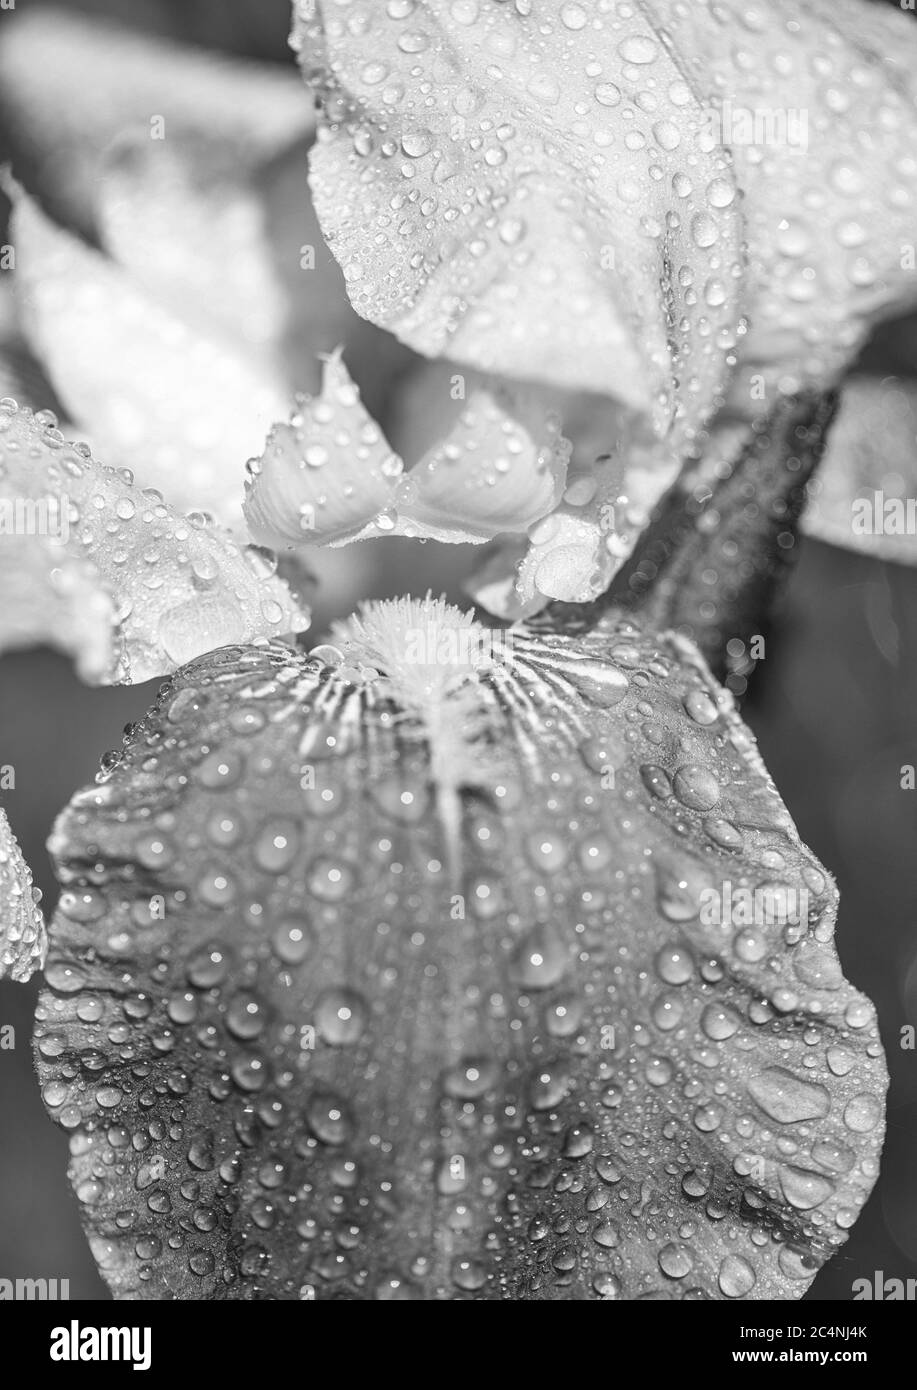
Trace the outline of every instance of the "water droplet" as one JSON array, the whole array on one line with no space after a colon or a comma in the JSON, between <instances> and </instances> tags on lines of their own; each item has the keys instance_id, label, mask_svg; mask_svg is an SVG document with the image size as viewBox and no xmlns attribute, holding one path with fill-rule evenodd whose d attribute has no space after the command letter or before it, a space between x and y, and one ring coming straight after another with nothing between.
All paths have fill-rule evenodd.
<instances>
[{"instance_id":1,"label":"water droplet","mask_svg":"<svg viewBox=\"0 0 917 1390\"><path fill-rule=\"evenodd\" d=\"M782 1067L770 1067L748 1081L749 1094L770 1118L781 1124L790 1124L824 1117L830 1109L830 1096L825 1088L817 1084L803 1080Z\"/></svg>"},{"instance_id":2,"label":"water droplet","mask_svg":"<svg viewBox=\"0 0 917 1390\"><path fill-rule=\"evenodd\" d=\"M533 1109L539 1111L552 1109L559 1104L567 1093L571 1079L565 1068L557 1062L540 1067L532 1076L529 1086L529 1098Z\"/></svg>"},{"instance_id":3,"label":"water droplet","mask_svg":"<svg viewBox=\"0 0 917 1390\"><path fill-rule=\"evenodd\" d=\"M331 1146L339 1146L351 1139L353 1132L353 1125L346 1106L338 1096L325 1092L318 1092L310 1098L306 1107L306 1119L315 1137L322 1142Z\"/></svg>"},{"instance_id":4,"label":"water droplet","mask_svg":"<svg viewBox=\"0 0 917 1390\"><path fill-rule=\"evenodd\" d=\"M325 1042L337 1046L351 1045L358 1041L364 1030L368 1014L366 1002L358 992L344 988L326 990L320 997L316 1005L315 1020L318 1032Z\"/></svg>"},{"instance_id":5,"label":"water droplet","mask_svg":"<svg viewBox=\"0 0 917 1390\"><path fill-rule=\"evenodd\" d=\"M253 857L259 867L272 874L283 873L291 867L297 858L301 841L301 828L298 822L289 818L273 818L265 822L255 839L253 849Z\"/></svg>"},{"instance_id":6,"label":"water droplet","mask_svg":"<svg viewBox=\"0 0 917 1390\"><path fill-rule=\"evenodd\" d=\"M673 985L685 984L692 976L694 972L694 963L690 953L686 948L675 945L667 945L658 951L655 960L657 972L666 983Z\"/></svg>"},{"instance_id":7,"label":"water droplet","mask_svg":"<svg viewBox=\"0 0 917 1390\"><path fill-rule=\"evenodd\" d=\"M730 1255L724 1258L719 1266L718 1277L719 1287L724 1296L731 1298L742 1298L752 1291L757 1281L755 1272L749 1262L740 1256Z\"/></svg>"},{"instance_id":8,"label":"water droplet","mask_svg":"<svg viewBox=\"0 0 917 1390\"><path fill-rule=\"evenodd\" d=\"M673 790L675 795L682 804L699 811L708 811L718 802L720 795L720 788L716 777L707 769L698 765L687 765L680 768L676 773L673 780Z\"/></svg>"},{"instance_id":9,"label":"water droplet","mask_svg":"<svg viewBox=\"0 0 917 1390\"><path fill-rule=\"evenodd\" d=\"M530 989L544 989L556 984L565 973L569 958L568 952L558 935L550 926L541 925L532 929L517 947L512 957L511 968L512 977L517 984Z\"/></svg>"},{"instance_id":10,"label":"water droplet","mask_svg":"<svg viewBox=\"0 0 917 1390\"><path fill-rule=\"evenodd\" d=\"M867 1093L861 1093L856 1095L849 1101L844 1110L844 1122L851 1131L858 1133L866 1133L872 1131L880 1124L882 1117L882 1105L879 1099Z\"/></svg>"},{"instance_id":11,"label":"water droplet","mask_svg":"<svg viewBox=\"0 0 917 1390\"><path fill-rule=\"evenodd\" d=\"M311 926L305 918L286 918L277 925L271 938L273 948L278 957L284 964L295 965L300 964L312 949L313 935Z\"/></svg>"},{"instance_id":12,"label":"water droplet","mask_svg":"<svg viewBox=\"0 0 917 1390\"><path fill-rule=\"evenodd\" d=\"M790 1166L783 1166L780 1170L780 1181L783 1192L790 1205L799 1210L810 1210L822 1204L834 1191L834 1184L822 1175L817 1173Z\"/></svg>"},{"instance_id":13,"label":"water droplet","mask_svg":"<svg viewBox=\"0 0 917 1390\"><path fill-rule=\"evenodd\" d=\"M684 1245L671 1242L663 1246L658 1255L658 1264L663 1273L668 1277L674 1279L682 1279L693 1270L693 1259L689 1249Z\"/></svg>"}]
</instances>

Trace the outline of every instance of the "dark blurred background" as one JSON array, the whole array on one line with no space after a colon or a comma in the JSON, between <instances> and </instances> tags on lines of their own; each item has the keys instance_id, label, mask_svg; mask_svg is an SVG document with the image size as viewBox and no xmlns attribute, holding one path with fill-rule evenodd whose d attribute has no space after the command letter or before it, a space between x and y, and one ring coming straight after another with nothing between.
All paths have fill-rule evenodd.
<instances>
[{"instance_id":1,"label":"dark blurred background","mask_svg":"<svg viewBox=\"0 0 917 1390\"><path fill-rule=\"evenodd\" d=\"M900 767L917 761L917 572L805 540L767 632L766 658L759 663L743 702L743 714L759 738L763 756L805 840L836 877L842 894L837 943L845 975L877 1005L892 1078L883 1169L874 1194L843 1251L817 1277L807 1298L849 1300L854 1280L882 1269L888 1277L917 1277L917 1052L901 1049L901 1026L917 1022L917 792L900 789ZM3 804L51 911L57 893L44 844L54 818L75 790L93 778L103 752L119 744L122 725L143 715L158 685L93 690L79 684L67 659L41 651L4 656L0 665L0 763L15 763L16 788L3 794ZM89 1253L66 1177L67 1139L45 1116L31 1065L31 1020L38 986L0 985L0 1023L15 1026L16 1050L3 1053L0 1068L0 1278L68 1277L73 1299L108 1297ZM269 61L287 62L288 0L69 0L68 9L108 15L148 31ZM385 541L385 562L371 561L369 597L416 588L416 546ZM460 601L461 553L429 548L424 579ZM314 633L351 606L347 595L330 591L320 601ZM917 375L916 336L906 327L893 369ZM18 8L40 9L40 0L17 0Z\"/></svg>"}]
</instances>

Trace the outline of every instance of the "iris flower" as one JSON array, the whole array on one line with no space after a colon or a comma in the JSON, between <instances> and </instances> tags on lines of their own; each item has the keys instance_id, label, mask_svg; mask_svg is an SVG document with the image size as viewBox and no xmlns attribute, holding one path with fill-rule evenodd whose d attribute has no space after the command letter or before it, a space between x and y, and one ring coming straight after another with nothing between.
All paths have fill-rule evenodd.
<instances>
[{"instance_id":1,"label":"iris flower","mask_svg":"<svg viewBox=\"0 0 917 1390\"><path fill-rule=\"evenodd\" d=\"M441 428L413 459L389 442L346 364L366 342L334 297L312 340L316 380L298 401L284 371L283 280L271 273L262 197L267 168L311 138L310 103L263 92L290 120L202 136L175 95L175 145L124 135L103 154L94 248L15 189L19 323L69 416L113 469L31 410L3 406L0 496L66 499L67 537L0 537L0 564L30 573L32 599L4 615L4 644L56 640L93 680L170 675L156 703L59 819L50 843L62 886L37 1017L36 1054L46 1107L71 1135L71 1176L98 1264L117 1297L224 1299L746 1299L799 1297L853 1224L878 1172L886 1072L872 1006L845 982L833 947L836 888L797 834L728 692L713 675L728 636L750 628L792 538L842 381L879 317L907 308L917 285L906 247L916 185L913 27L852 0L661 5L549 0L299 0L292 39L320 112L309 168L314 207L357 314L390 336L379 367L388 391L428 391ZM492 545L476 593L509 627L428 596L365 605L310 653L283 640L307 621L265 547L297 556L386 535ZM40 951L24 866L4 847L0 875L9 941ZM824 515L843 516L844 474Z\"/></svg>"}]
</instances>

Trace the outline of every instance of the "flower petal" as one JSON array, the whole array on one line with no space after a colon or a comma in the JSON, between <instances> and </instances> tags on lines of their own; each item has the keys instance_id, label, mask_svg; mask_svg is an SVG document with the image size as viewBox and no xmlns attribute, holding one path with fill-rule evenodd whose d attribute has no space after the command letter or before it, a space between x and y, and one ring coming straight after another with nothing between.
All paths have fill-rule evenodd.
<instances>
[{"instance_id":1,"label":"flower petal","mask_svg":"<svg viewBox=\"0 0 917 1390\"><path fill-rule=\"evenodd\" d=\"M606 589L613 570L613 561L604 544L605 538L599 523L568 511L554 514L534 530L530 536L531 544L524 562L520 567L517 588L524 602L529 602L538 595L573 603L585 602Z\"/></svg>"},{"instance_id":2,"label":"flower petal","mask_svg":"<svg viewBox=\"0 0 917 1390\"><path fill-rule=\"evenodd\" d=\"M0 978L9 973L14 981L26 982L35 971L43 967L47 948L47 940L43 916L38 904L40 894L33 887L31 874L23 858L4 811L0 807Z\"/></svg>"},{"instance_id":3,"label":"flower petal","mask_svg":"<svg viewBox=\"0 0 917 1390\"><path fill-rule=\"evenodd\" d=\"M504 531L523 531L555 507L563 490L570 447L560 433L559 419L539 405L535 392L519 392L475 390L445 439L410 470L396 502L401 532L452 542L483 542Z\"/></svg>"},{"instance_id":4,"label":"flower petal","mask_svg":"<svg viewBox=\"0 0 917 1390\"><path fill-rule=\"evenodd\" d=\"M338 350L325 361L320 396L303 402L290 423L273 425L262 456L250 466L251 478L247 484L244 511L250 534L257 542L276 547L307 543L338 543L359 538L372 528L372 520L389 505L403 466L366 410Z\"/></svg>"},{"instance_id":5,"label":"flower petal","mask_svg":"<svg viewBox=\"0 0 917 1390\"><path fill-rule=\"evenodd\" d=\"M292 423L274 426L262 457L251 466L244 510L250 534L261 543L277 547L304 544L338 544L388 535L428 538L451 543L483 542L503 531L521 531L552 508L562 491L569 451L553 414L540 406L532 393L475 390L445 438L405 474L403 463L366 410L338 351L326 360L320 396L303 402Z\"/></svg>"},{"instance_id":6,"label":"flower petal","mask_svg":"<svg viewBox=\"0 0 917 1390\"><path fill-rule=\"evenodd\" d=\"M673 60L633 8L624 16L568 23L574 7L540 7L537 17L488 0L459 8L439 1L385 8L364 0L344 14L306 0L294 34L306 79L316 82L324 100L324 126L310 163L316 208L357 310L426 355L445 355L491 372L617 396L651 415L661 434L677 415L684 433L709 411L725 379L726 349L733 340L739 233L729 162L704 136L702 112Z\"/></svg>"},{"instance_id":7,"label":"flower petal","mask_svg":"<svg viewBox=\"0 0 917 1390\"><path fill-rule=\"evenodd\" d=\"M17 408L14 401L0 403L0 570L18 594L17 571L39 587L18 610L15 602L4 608L0 648L47 640L79 654L81 674L102 683L149 680L216 646L303 630L309 624L259 550L241 550L225 531L179 514L164 503L159 493L135 487L129 471L106 468L92 459L86 446L69 444L55 427L54 417ZM74 615L81 625L75 632L68 629Z\"/></svg>"},{"instance_id":8,"label":"flower petal","mask_svg":"<svg viewBox=\"0 0 917 1390\"><path fill-rule=\"evenodd\" d=\"M272 422L288 411L286 392L270 372L217 338L206 338L171 312L158 295L147 294L124 270L52 223L24 193L17 193L12 233L17 249L17 289L25 327L32 349L48 369L69 416L90 425L93 447L135 469L144 485L161 487L182 507L207 507L225 523L241 527L241 471L245 458L259 449ZM216 398L218 409L207 409L207 401Z\"/></svg>"},{"instance_id":9,"label":"flower petal","mask_svg":"<svg viewBox=\"0 0 917 1390\"><path fill-rule=\"evenodd\" d=\"M831 386L858 350L875 319L915 301L914 213L917 190L917 28L909 17L878 7L865 11L859 0L815 0L801 9L793 0L773 0L750 9L745 0L699 0L689 5L652 0L645 6L663 39L676 53L695 91L705 96L712 134L729 147L743 198L749 253L745 298L752 326L740 350L740 370L730 393L730 404L754 415L775 405L777 394Z\"/></svg>"},{"instance_id":10,"label":"flower petal","mask_svg":"<svg viewBox=\"0 0 917 1390\"><path fill-rule=\"evenodd\" d=\"M41 368L29 351L21 335L13 290L8 281L0 286L0 397L12 397L36 409L46 407L55 409L54 393Z\"/></svg>"},{"instance_id":11,"label":"flower petal","mask_svg":"<svg viewBox=\"0 0 917 1390\"><path fill-rule=\"evenodd\" d=\"M282 148L309 117L309 104L294 76L279 66L233 59L57 9L22 10L0 35L0 108L13 137L13 157L35 172L44 198L60 218L75 220L87 233L95 224L95 192L101 158L112 140L141 125L155 138L160 133L165 143L178 142L190 132L212 133L237 151L240 162L249 164Z\"/></svg>"},{"instance_id":12,"label":"flower petal","mask_svg":"<svg viewBox=\"0 0 917 1390\"><path fill-rule=\"evenodd\" d=\"M675 629L695 641L719 678L732 668L731 653L761 631L778 584L794 554L799 515L822 495L823 485L811 479L830 440L837 395L809 393L780 399L767 417L753 423L725 412L703 436L640 532L649 512L646 504L660 478L650 469L641 481L640 452L632 453L621 477L620 449L596 468L596 477L575 480L567 490L564 505L530 531L527 551L508 548L467 586L478 604L510 620L540 612L539 630L578 631L591 625L605 606L629 609L655 630ZM850 497L844 492L846 524L851 525Z\"/></svg>"},{"instance_id":13,"label":"flower petal","mask_svg":"<svg viewBox=\"0 0 917 1390\"><path fill-rule=\"evenodd\" d=\"M264 194L256 182L258 166L246 167L243 152L219 138L199 135L179 140L152 141L147 133L135 132L118 139L107 152L98 186L98 222L102 244L113 260L129 273L136 285L206 338L215 338L240 355L251 354L253 380L258 375L258 356L278 381L284 377L277 350L286 324L286 306L274 268L266 221L267 208ZM306 101L298 132L291 126L288 139L307 134L313 120ZM305 142L299 148L305 158Z\"/></svg>"},{"instance_id":14,"label":"flower petal","mask_svg":"<svg viewBox=\"0 0 917 1390\"><path fill-rule=\"evenodd\" d=\"M94 565L75 556L62 565L60 548L51 537L23 532L29 538L14 545L5 521L8 513L15 519L17 497L0 485L0 503L4 512L4 524L0 539L0 590L4 595L4 609L0 629L0 651L24 650L42 644L61 650L73 660L80 678L88 684L109 683L117 678L114 667L116 642L114 636L118 628L116 600L101 584ZM57 520L54 504L45 498L50 514ZM21 507L25 496L20 492L18 498Z\"/></svg>"},{"instance_id":15,"label":"flower petal","mask_svg":"<svg viewBox=\"0 0 917 1390\"><path fill-rule=\"evenodd\" d=\"M517 590L518 571L528 551L528 540L515 536L504 536L496 539L485 553L481 563L465 583L464 590L482 612L509 622L516 622L541 610L549 601L541 595L529 605L523 603Z\"/></svg>"},{"instance_id":16,"label":"flower petal","mask_svg":"<svg viewBox=\"0 0 917 1390\"><path fill-rule=\"evenodd\" d=\"M468 590L487 610L507 617L529 616L543 608L549 599L570 603L588 603L605 592L623 556L627 555L642 524L647 520L648 510L631 502L635 491L642 501L640 471L645 452L635 446L628 451L623 441L634 437L625 430L613 452L597 458L592 468L571 476L560 506L528 529L529 544L515 568L507 587L497 561L473 577ZM649 449L653 457L648 494L654 499L665 475L656 463L656 449ZM514 554L508 546L503 554L511 562Z\"/></svg>"},{"instance_id":17,"label":"flower petal","mask_svg":"<svg viewBox=\"0 0 917 1390\"><path fill-rule=\"evenodd\" d=\"M802 518L802 530L820 540L875 555L884 560L917 565L917 383L910 380L853 376L844 383L838 415L830 433L826 455L817 476L809 486L809 502Z\"/></svg>"},{"instance_id":18,"label":"flower petal","mask_svg":"<svg viewBox=\"0 0 917 1390\"><path fill-rule=\"evenodd\" d=\"M72 1132L71 1175L101 1270L118 1297L233 1299L794 1298L818 1268L842 1243L876 1176L885 1077L872 1008L844 982L831 944L836 892L798 836L733 708L686 642L650 637L615 619L582 638L495 634L455 619L453 638L491 649L489 665L439 652L444 610L419 626L401 605L379 605L331 666L280 647L219 652L179 672L99 783L78 796L58 824L52 846L64 886L35 1039L47 1108ZM450 834L457 831L462 879L446 874ZM462 782L443 798L442 751ZM414 647L435 626L436 652ZM750 922L737 908L757 894Z\"/></svg>"}]
</instances>

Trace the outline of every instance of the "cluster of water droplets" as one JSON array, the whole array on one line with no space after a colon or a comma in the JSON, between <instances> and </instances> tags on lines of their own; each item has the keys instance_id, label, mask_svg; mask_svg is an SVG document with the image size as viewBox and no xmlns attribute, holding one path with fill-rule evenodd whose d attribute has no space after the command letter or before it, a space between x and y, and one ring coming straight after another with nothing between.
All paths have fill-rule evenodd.
<instances>
[{"instance_id":1,"label":"cluster of water droplets","mask_svg":"<svg viewBox=\"0 0 917 1390\"><path fill-rule=\"evenodd\" d=\"M7 618L13 639L52 640L84 656L92 649L86 674L97 681L142 680L164 673L216 646L303 631L309 617L297 607L276 571L275 557L257 546L241 546L205 513L177 514L155 489L138 487L130 470L106 467L94 460L87 445L67 441L50 411L34 413L6 397L0 401L0 494L6 514L0 546L0 567L13 592L18 594L17 574L26 576L30 588ZM68 629L76 595L92 630L77 641Z\"/></svg>"}]
</instances>

